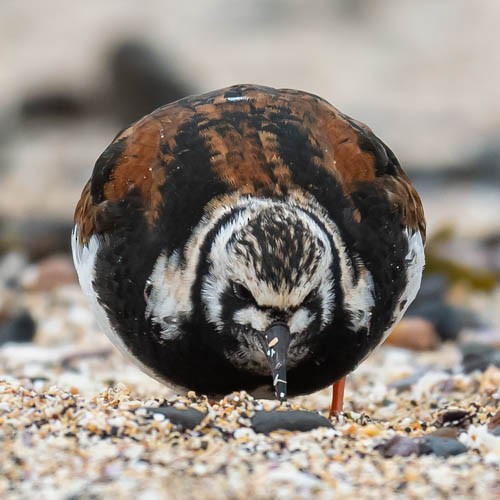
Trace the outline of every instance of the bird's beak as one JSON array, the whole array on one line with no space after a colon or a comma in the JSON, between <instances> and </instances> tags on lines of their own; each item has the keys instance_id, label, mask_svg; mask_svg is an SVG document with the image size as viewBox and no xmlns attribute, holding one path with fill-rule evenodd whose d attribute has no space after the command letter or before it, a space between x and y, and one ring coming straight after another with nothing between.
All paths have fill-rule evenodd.
<instances>
[{"instance_id":1,"label":"bird's beak","mask_svg":"<svg viewBox=\"0 0 500 500\"><path fill-rule=\"evenodd\" d=\"M265 353L269 362L271 369L276 397L281 401L286 401L287 397L287 361L288 349L290 342L290 332L288 326L282 322L278 322L271 325L264 334L265 341L264 346Z\"/></svg>"}]
</instances>

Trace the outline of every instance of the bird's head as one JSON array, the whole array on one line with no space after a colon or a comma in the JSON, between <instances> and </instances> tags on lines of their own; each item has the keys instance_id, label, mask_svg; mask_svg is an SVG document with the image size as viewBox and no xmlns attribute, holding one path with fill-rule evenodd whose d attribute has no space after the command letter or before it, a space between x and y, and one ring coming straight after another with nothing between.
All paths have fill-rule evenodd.
<instances>
[{"instance_id":1,"label":"bird's head","mask_svg":"<svg viewBox=\"0 0 500 500\"><path fill-rule=\"evenodd\" d=\"M206 318L219 334L232 337L231 347L223 353L234 366L260 374L272 374L276 396L283 401L286 397L286 371L308 357L312 339L332 320L334 297L334 268L331 243L325 231L312 214L295 204L268 200L264 203L252 203L232 213L215 233L207 256L206 269L201 286L201 297Z\"/></svg>"}]
</instances>

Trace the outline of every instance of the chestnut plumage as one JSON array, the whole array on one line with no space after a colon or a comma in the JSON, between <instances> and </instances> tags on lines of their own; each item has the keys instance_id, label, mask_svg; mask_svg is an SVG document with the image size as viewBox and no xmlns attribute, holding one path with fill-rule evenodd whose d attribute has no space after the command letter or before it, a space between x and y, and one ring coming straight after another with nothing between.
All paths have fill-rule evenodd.
<instances>
[{"instance_id":1,"label":"chestnut plumage","mask_svg":"<svg viewBox=\"0 0 500 500\"><path fill-rule=\"evenodd\" d=\"M119 348L149 374L169 384L214 396L245 389L261 397L275 394L279 399L320 389L348 374L386 337L417 294L424 262L425 221L419 197L391 150L364 125L348 117L321 98L305 92L252 85L239 85L164 105L120 133L98 159L76 209L72 247L81 285L93 305L99 325Z\"/></svg>"}]
</instances>

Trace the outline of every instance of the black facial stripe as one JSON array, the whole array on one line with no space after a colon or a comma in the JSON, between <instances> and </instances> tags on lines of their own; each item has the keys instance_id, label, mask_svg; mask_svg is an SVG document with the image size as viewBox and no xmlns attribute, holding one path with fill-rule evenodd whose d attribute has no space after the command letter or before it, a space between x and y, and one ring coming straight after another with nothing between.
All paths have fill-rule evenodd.
<instances>
[{"instance_id":1,"label":"black facial stripe","mask_svg":"<svg viewBox=\"0 0 500 500\"><path fill-rule=\"evenodd\" d=\"M241 207L232 210L220 218L214 226L207 234L200 248L199 259L196 270L196 278L191 290L191 298L193 305L193 315L196 316L198 321L205 321L203 305L201 298L201 289L203 278L208 274L210 265L208 258L210 252L214 241L218 233L223 226L230 223L235 220L244 209ZM234 300L238 300L234 297L233 295Z\"/></svg>"}]
</instances>

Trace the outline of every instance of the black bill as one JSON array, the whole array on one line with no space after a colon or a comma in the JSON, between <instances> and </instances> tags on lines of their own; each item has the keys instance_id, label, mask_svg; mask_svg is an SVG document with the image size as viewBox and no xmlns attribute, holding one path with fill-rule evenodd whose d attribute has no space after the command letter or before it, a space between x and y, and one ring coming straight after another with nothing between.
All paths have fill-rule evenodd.
<instances>
[{"instance_id":1,"label":"black bill","mask_svg":"<svg viewBox=\"0 0 500 500\"><path fill-rule=\"evenodd\" d=\"M276 397L281 401L286 401L287 397L287 359L288 349L290 342L290 332L288 326L284 323L274 323L265 333L265 343L264 347L267 358L270 364Z\"/></svg>"}]
</instances>

